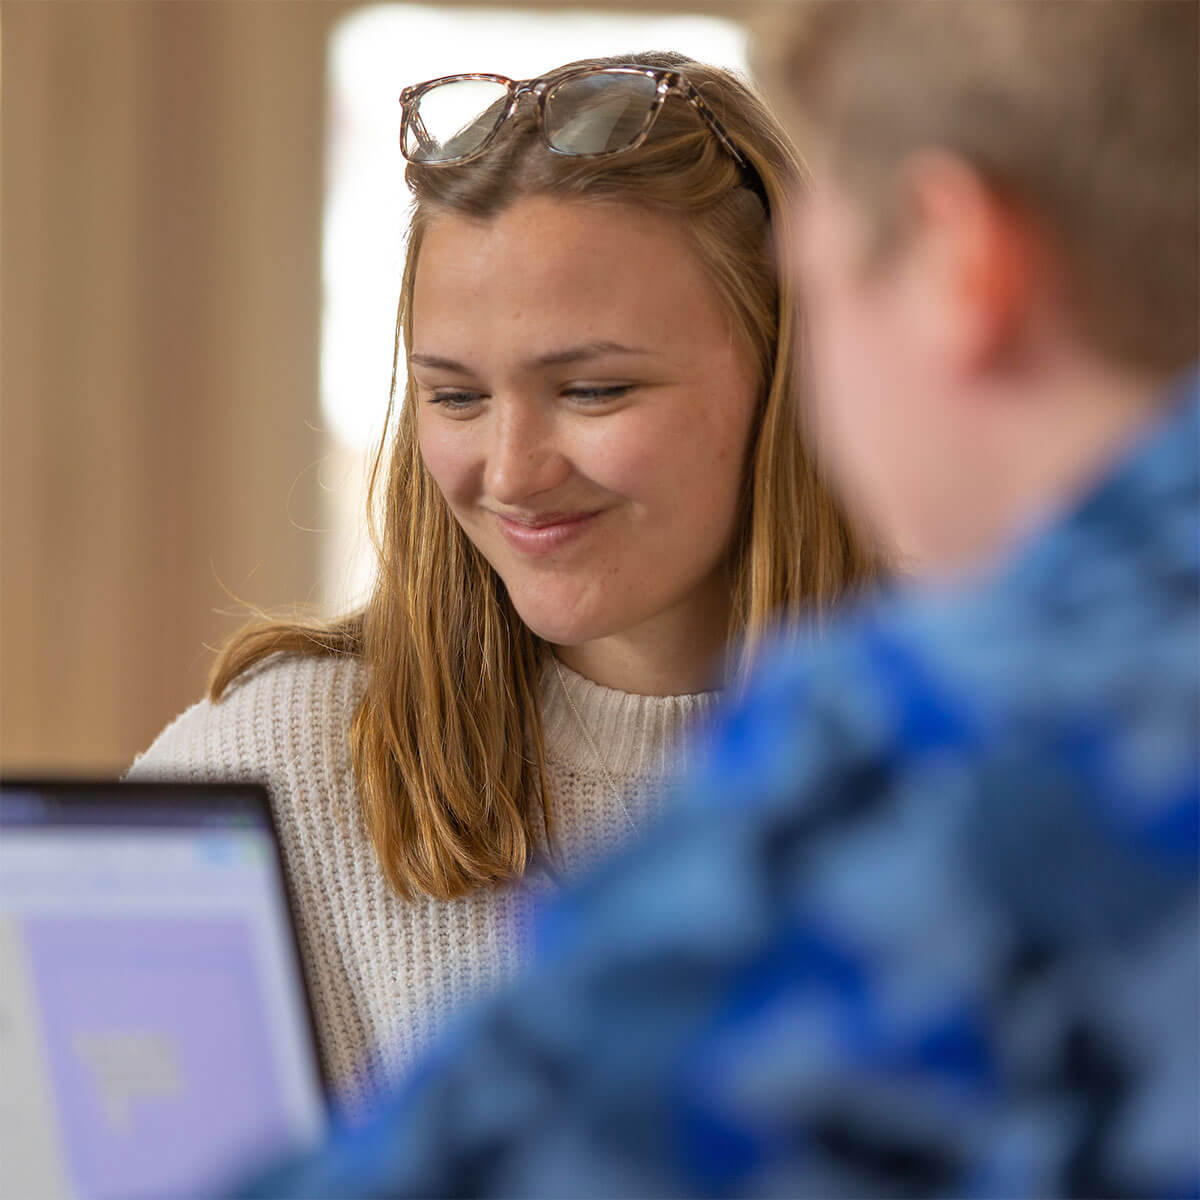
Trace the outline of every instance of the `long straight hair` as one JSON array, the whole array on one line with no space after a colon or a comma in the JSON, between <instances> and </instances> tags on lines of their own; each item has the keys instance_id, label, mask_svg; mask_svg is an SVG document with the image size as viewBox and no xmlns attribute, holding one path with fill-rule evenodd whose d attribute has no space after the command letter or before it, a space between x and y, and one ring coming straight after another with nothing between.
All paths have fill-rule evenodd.
<instances>
[{"instance_id":1,"label":"long straight hair","mask_svg":"<svg viewBox=\"0 0 1200 1200\"><path fill-rule=\"evenodd\" d=\"M399 893L451 898L519 876L548 827L544 805L544 754L538 687L546 648L518 617L499 578L454 519L419 454L412 380L400 351L411 344L413 289L425 231L434 216L451 213L487 220L526 195L549 195L572 201L643 205L678 217L760 376L760 406L746 465L740 519L730 552L732 675L742 676L764 631L780 622L814 623L832 605L877 576L876 557L856 536L814 470L796 414L796 307L787 278L776 266L786 251L786 216L803 168L779 125L750 88L731 73L666 53L588 61L589 65L649 65L681 70L701 92L758 173L770 202L769 214L736 165L684 102L667 101L648 140L636 151L601 159L570 158L547 151L531 112L517 112L481 159L450 168L409 165L406 176L415 204L401 289L387 425L369 476L372 513L382 489L382 525L371 524L378 561L373 589L363 609L331 621L274 620L253 625L236 635L215 664L209 690L214 701L249 667L275 652L358 656L366 666L365 689L350 730L353 764L365 821L387 881Z\"/></svg>"}]
</instances>

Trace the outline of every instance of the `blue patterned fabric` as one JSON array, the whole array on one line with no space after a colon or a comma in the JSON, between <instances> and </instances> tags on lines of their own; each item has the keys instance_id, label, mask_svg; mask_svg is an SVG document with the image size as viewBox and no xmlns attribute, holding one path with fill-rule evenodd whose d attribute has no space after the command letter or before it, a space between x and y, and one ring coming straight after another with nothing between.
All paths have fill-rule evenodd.
<instances>
[{"instance_id":1,"label":"blue patterned fabric","mask_svg":"<svg viewBox=\"0 0 1200 1200\"><path fill-rule=\"evenodd\" d=\"M952 595L899 597L850 619L815 651L780 651L740 705L717 726L691 776L690 801L650 838L562 899L546 917L541 963L518 987L464 1021L410 1086L366 1128L341 1134L323 1153L260 1180L255 1196L1198 1196L1200 1180L1200 391L1195 376L1182 385L1165 420L1078 506L989 577Z\"/></svg>"}]
</instances>

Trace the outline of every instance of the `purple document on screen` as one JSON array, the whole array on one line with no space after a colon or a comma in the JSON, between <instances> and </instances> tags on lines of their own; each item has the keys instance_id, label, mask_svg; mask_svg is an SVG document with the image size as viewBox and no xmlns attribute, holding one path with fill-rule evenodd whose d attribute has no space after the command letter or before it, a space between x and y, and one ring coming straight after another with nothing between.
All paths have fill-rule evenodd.
<instances>
[{"instance_id":1,"label":"purple document on screen","mask_svg":"<svg viewBox=\"0 0 1200 1200\"><path fill-rule=\"evenodd\" d=\"M42 1021L51 1079L61 1117L71 1179L82 1194L101 1197L203 1194L229 1178L231 1171L287 1138L286 1106L271 1059L272 1042L248 922L240 917L64 917L30 916L23 930Z\"/></svg>"}]
</instances>

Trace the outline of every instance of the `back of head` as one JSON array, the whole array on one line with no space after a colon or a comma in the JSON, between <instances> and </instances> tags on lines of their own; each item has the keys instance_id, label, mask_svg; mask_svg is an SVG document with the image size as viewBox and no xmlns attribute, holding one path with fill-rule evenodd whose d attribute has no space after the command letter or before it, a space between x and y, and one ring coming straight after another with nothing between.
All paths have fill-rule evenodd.
<instances>
[{"instance_id":1,"label":"back of head","mask_svg":"<svg viewBox=\"0 0 1200 1200\"><path fill-rule=\"evenodd\" d=\"M854 192L884 240L897 222L892 184L905 157L924 147L946 150L968 161L987 182L1027 208L1049 231L1067 269L1070 302L1081 335L1092 349L1117 364L1166 375L1196 359L1200 337L1200 197L1198 55L1200 7L1189 0L974 0L964 4L931 0L814 0L789 7L763 45L763 71L773 82L780 108L825 152L830 167Z\"/></svg>"}]
</instances>

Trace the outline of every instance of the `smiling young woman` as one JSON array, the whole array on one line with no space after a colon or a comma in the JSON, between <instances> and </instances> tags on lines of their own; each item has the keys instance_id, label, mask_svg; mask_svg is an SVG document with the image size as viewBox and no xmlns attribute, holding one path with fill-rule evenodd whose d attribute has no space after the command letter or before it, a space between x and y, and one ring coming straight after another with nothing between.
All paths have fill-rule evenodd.
<instances>
[{"instance_id":1,"label":"smiling young woman","mask_svg":"<svg viewBox=\"0 0 1200 1200\"><path fill-rule=\"evenodd\" d=\"M390 446L380 445L371 486L384 497L375 587L363 610L330 622L269 621L241 632L218 659L208 700L185 713L136 764L134 774L265 779L275 798L325 1054L344 1096L403 1068L450 1012L512 971L521 958L528 910L510 880L536 888L561 870L577 869L648 823L668 799L662 782L686 731L743 670L763 632L779 621L809 622L877 574L873 555L857 541L815 473L795 417L795 304L775 268L780 219L801 172L793 151L764 105L733 75L671 54L577 64L526 86L488 76L431 83L405 93L403 140L416 204L401 292L393 402L402 397Z\"/></svg>"}]
</instances>

